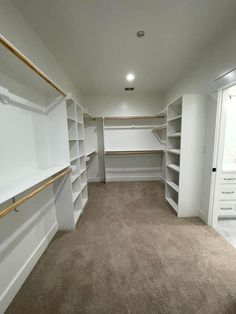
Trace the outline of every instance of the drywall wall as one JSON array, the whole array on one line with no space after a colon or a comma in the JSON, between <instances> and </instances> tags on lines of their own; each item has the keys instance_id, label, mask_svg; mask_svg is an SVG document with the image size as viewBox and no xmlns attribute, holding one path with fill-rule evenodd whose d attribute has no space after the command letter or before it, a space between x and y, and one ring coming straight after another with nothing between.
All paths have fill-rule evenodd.
<instances>
[{"instance_id":1,"label":"drywall wall","mask_svg":"<svg viewBox=\"0 0 236 314\"><path fill-rule=\"evenodd\" d=\"M9 304L12 300L31 271L55 234L57 230L57 225L55 212L53 188L50 187L45 190L23 205L18 208L19 212L12 212L0 220L0 279L0 313L4 313ZM10 200L9 202L0 207L6 206L11 204Z\"/></svg>"},{"instance_id":2,"label":"drywall wall","mask_svg":"<svg viewBox=\"0 0 236 314\"><path fill-rule=\"evenodd\" d=\"M164 105L163 101L162 94L150 95L139 95L135 93L129 95L127 91L122 94L117 96L82 96L82 102L88 110L93 116L112 116L119 115L117 116L126 115L150 115L158 113L162 109Z\"/></svg>"},{"instance_id":3,"label":"drywall wall","mask_svg":"<svg viewBox=\"0 0 236 314\"><path fill-rule=\"evenodd\" d=\"M10 0L0 0L0 30L1 34L5 37L14 45L33 62L53 80L66 92L71 92L74 98L79 101L80 99L80 93L78 88L74 85L72 81L51 53L40 39L36 33L29 24L20 13L12 4Z\"/></svg>"},{"instance_id":4,"label":"drywall wall","mask_svg":"<svg viewBox=\"0 0 236 314\"><path fill-rule=\"evenodd\" d=\"M172 86L163 94L165 104L167 104L171 101L177 98L183 94L190 93L195 93L208 94L213 96L216 100L217 92L217 83L215 82L215 78L224 73L236 67L236 57L235 53L236 47L236 32L234 28L232 31L228 33L220 40L213 45L204 56L199 56L199 59L195 61L191 68ZM232 77L229 76L229 79L232 80ZM236 75L235 78L236 81Z\"/></svg>"}]
</instances>

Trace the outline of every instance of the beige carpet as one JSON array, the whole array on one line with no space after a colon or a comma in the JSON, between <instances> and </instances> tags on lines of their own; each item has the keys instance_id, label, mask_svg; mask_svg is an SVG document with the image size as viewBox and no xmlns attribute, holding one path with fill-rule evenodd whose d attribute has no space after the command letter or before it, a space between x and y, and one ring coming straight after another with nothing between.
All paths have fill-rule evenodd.
<instances>
[{"instance_id":1,"label":"beige carpet","mask_svg":"<svg viewBox=\"0 0 236 314\"><path fill-rule=\"evenodd\" d=\"M157 314L174 313L189 314L193 313L206 314L236 313L236 250L209 227L205 226L198 218L184 219L177 219L174 213L165 202L163 184L156 182L91 184L89 190L89 203L78 225L78 230L70 233L58 233L10 306L7 313L41 314L54 313L107 313L111 314L120 313L146 314L153 313Z\"/></svg>"}]
</instances>

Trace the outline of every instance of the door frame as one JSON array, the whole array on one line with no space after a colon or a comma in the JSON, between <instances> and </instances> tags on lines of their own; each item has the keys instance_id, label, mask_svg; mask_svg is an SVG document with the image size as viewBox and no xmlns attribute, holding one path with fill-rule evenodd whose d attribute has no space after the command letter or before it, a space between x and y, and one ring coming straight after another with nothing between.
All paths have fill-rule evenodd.
<instances>
[{"instance_id":1,"label":"door frame","mask_svg":"<svg viewBox=\"0 0 236 314\"><path fill-rule=\"evenodd\" d=\"M220 149L224 144L224 137L225 117L223 113L224 109L223 105L224 95L225 91L236 84L236 80L225 86L221 87L218 91L217 106L216 119L214 139L214 148L213 153L212 172L211 181L210 196L209 205L208 220L208 224L215 228L218 219L217 210L219 199L216 195L219 195L220 184L222 175L222 171L219 171L219 169L222 169L223 161L223 155ZM215 167L217 171L213 172L213 170Z\"/></svg>"}]
</instances>

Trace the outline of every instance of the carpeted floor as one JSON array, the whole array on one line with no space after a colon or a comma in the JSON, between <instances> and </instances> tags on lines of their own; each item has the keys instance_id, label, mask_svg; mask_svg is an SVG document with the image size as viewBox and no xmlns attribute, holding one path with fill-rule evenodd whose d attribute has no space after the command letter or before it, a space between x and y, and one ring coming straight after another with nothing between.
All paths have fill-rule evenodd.
<instances>
[{"instance_id":1,"label":"carpeted floor","mask_svg":"<svg viewBox=\"0 0 236 314\"><path fill-rule=\"evenodd\" d=\"M184 219L177 219L174 213L165 202L163 184L156 182L126 182L128 183L91 184L89 190L89 203L78 225L78 230L70 233L58 233L8 309L7 313L41 314L56 313L85 313L99 314L105 313L114 314L119 313L146 314L153 313L157 314L174 313L189 314L193 313L206 314L236 313L236 250L209 227L205 226L198 218Z\"/></svg>"}]
</instances>

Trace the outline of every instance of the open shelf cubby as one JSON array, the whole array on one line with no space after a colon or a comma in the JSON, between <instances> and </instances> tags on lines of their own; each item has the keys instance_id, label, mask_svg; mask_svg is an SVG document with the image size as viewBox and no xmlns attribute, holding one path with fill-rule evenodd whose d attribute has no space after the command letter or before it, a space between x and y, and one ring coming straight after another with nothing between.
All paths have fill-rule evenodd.
<instances>
[{"instance_id":1,"label":"open shelf cubby","mask_svg":"<svg viewBox=\"0 0 236 314\"><path fill-rule=\"evenodd\" d=\"M85 151L84 142L83 140L79 140L79 155L81 156L85 155Z\"/></svg>"},{"instance_id":2,"label":"open shelf cubby","mask_svg":"<svg viewBox=\"0 0 236 314\"><path fill-rule=\"evenodd\" d=\"M68 119L68 134L69 140L77 140L77 133L76 126L76 122L70 119Z\"/></svg>"},{"instance_id":3,"label":"open shelf cubby","mask_svg":"<svg viewBox=\"0 0 236 314\"><path fill-rule=\"evenodd\" d=\"M83 111L81 107L77 107L77 122L82 125L83 123Z\"/></svg>"},{"instance_id":4,"label":"open shelf cubby","mask_svg":"<svg viewBox=\"0 0 236 314\"><path fill-rule=\"evenodd\" d=\"M87 157L83 156L81 157L80 158L80 174L84 172L86 169L86 158Z\"/></svg>"},{"instance_id":5,"label":"open shelf cubby","mask_svg":"<svg viewBox=\"0 0 236 314\"><path fill-rule=\"evenodd\" d=\"M70 119L74 121L76 121L76 105L73 101L69 100L68 99L66 107L67 111L67 115L68 119Z\"/></svg>"},{"instance_id":6,"label":"open shelf cubby","mask_svg":"<svg viewBox=\"0 0 236 314\"><path fill-rule=\"evenodd\" d=\"M75 160L75 158L77 158L79 154L78 147L78 142L76 141L69 141L70 158L71 160Z\"/></svg>"},{"instance_id":7,"label":"open shelf cubby","mask_svg":"<svg viewBox=\"0 0 236 314\"><path fill-rule=\"evenodd\" d=\"M77 122L78 132L78 139L80 140L84 140L84 128L82 124L78 123Z\"/></svg>"},{"instance_id":8,"label":"open shelf cubby","mask_svg":"<svg viewBox=\"0 0 236 314\"><path fill-rule=\"evenodd\" d=\"M175 118L177 121L180 117L181 119L182 111L182 98L179 98L178 100L173 103L169 106L168 107L168 121L172 121L173 120L174 122Z\"/></svg>"},{"instance_id":9,"label":"open shelf cubby","mask_svg":"<svg viewBox=\"0 0 236 314\"><path fill-rule=\"evenodd\" d=\"M178 193L171 185L167 184L166 185L166 199L171 206L173 207L176 212L178 212Z\"/></svg>"}]
</instances>

